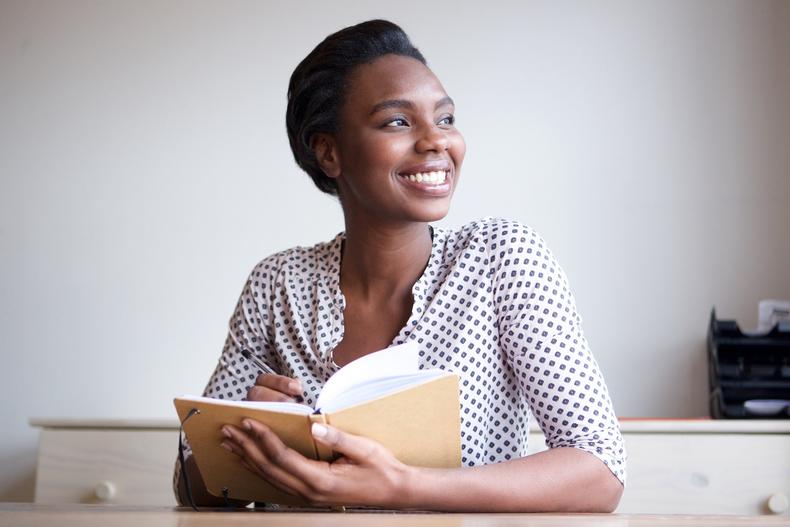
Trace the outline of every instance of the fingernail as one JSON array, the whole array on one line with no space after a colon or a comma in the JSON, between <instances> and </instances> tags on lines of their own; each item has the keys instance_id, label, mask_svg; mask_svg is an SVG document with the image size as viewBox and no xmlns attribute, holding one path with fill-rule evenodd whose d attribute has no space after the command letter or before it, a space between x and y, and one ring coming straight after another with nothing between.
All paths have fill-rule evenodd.
<instances>
[{"instance_id":1,"label":"fingernail","mask_svg":"<svg viewBox=\"0 0 790 527\"><path fill-rule=\"evenodd\" d=\"M232 438L232 435L230 431L227 427L223 427L221 430L222 434L227 438Z\"/></svg>"},{"instance_id":2,"label":"fingernail","mask_svg":"<svg viewBox=\"0 0 790 527\"><path fill-rule=\"evenodd\" d=\"M313 423L312 428L312 433L315 437L322 438L326 436L328 431L328 429L324 426L318 423Z\"/></svg>"},{"instance_id":3,"label":"fingernail","mask_svg":"<svg viewBox=\"0 0 790 527\"><path fill-rule=\"evenodd\" d=\"M246 430L250 431L252 428L251 423L247 421L243 421L242 425Z\"/></svg>"},{"instance_id":4,"label":"fingernail","mask_svg":"<svg viewBox=\"0 0 790 527\"><path fill-rule=\"evenodd\" d=\"M230 452L233 452L233 450L229 444L227 442L223 441L224 442L221 442L220 446Z\"/></svg>"},{"instance_id":5,"label":"fingernail","mask_svg":"<svg viewBox=\"0 0 790 527\"><path fill-rule=\"evenodd\" d=\"M300 392L301 394L301 384L297 381L291 381L289 384L289 389L293 392Z\"/></svg>"}]
</instances>

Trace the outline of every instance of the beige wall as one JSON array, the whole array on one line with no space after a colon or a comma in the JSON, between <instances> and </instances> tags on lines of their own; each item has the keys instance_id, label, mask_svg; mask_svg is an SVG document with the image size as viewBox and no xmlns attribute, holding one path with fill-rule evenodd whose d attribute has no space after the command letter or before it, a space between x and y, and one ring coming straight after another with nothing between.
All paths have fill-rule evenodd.
<instances>
[{"instance_id":1,"label":"beige wall","mask_svg":"<svg viewBox=\"0 0 790 527\"><path fill-rule=\"evenodd\" d=\"M0 343L4 434L0 435L0 500L31 500L37 435L26 425L28 417L173 417L172 396L201 390L220 351L228 319L247 272L262 257L280 248L328 239L343 227L338 206L313 188L292 162L284 131L285 86L292 68L326 33L367 18L386 17L403 24L458 103L458 125L468 141L468 156L452 213L443 224L453 226L487 214L515 218L537 227L557 254L575 290L590 341L621 416L698 416L707 413L704 339L710 308L754 326L757 300L767 297L790 298L790 70L790 3L765 1L563 2L308 2L297 12L279 2L38 2L1 0L0 9Z\"/></svg>"}]
</instances>

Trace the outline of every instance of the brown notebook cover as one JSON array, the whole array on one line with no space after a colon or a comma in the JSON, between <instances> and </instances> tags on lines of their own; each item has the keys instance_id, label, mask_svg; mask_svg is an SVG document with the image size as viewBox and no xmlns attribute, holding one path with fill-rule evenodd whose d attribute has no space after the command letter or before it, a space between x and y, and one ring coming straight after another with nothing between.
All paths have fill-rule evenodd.
<instances>
[{"instance_id":1,"label":"brown notebook cover","mask_svg":"<svg viewBox=\"0 0 790 527\"><path fill-rule=\"evenodd\" d=\"M254 408L248 403L243 406L234 406L225 401L200 400L176 398L174 403L192 449L196 464L210 493L221 497L225 488L230 498L290 505L307 505L299 499L281 492L262 479L246 470L237 457L220 446L222 439L221 428L225 423L240 426L244 418L255 419L271 427L286 444L312 459L330 459L333 453L312 438L311 425L314 421L324 422L345 431L374 439L393 452L398 459L408 465L441 468L461 467L459 379L457 374L446 374L349 407L328 413L304 415ZM200 410L183 422L192 409Z\"/></svg>"}]
</instances>

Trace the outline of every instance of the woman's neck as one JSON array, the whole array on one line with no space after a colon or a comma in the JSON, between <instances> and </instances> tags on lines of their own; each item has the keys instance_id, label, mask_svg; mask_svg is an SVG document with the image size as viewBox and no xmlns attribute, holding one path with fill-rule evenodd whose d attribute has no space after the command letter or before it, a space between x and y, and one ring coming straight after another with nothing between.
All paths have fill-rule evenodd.
<instances>
[{"instance_id":1,"label":"woman's neck","mask_svg":"<svg viewBox=\"0 0 790 527\"><path fill-rule=\"evenodd\" d=\"M346 237L343 250L340 276L341 288L346 296L351 295L366 302L384 303L399 300L410 294L414 284L423 273L430 257L432 244L430 229L427 223L418 222L394 225L385 225L346 221Z\"/></svg>"}]
</instances>

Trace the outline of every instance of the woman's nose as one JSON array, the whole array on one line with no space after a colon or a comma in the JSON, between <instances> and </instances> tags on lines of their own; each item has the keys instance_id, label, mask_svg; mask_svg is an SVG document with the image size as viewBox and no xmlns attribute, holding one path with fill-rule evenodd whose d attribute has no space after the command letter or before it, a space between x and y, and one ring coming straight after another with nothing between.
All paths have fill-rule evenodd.
<instances>
[{"instance_id":1,"label":"woman's nose","mask_svg":"<svg viewBox=\"0 0 790 527\"><path fill-rule=\"evenodd\" d=\"M430 151L443 152L447 150L449 145L449 141L444 130L434 125L426 127L415 145L417 151L422 152Z\"/></svg>"}]
</instances>

